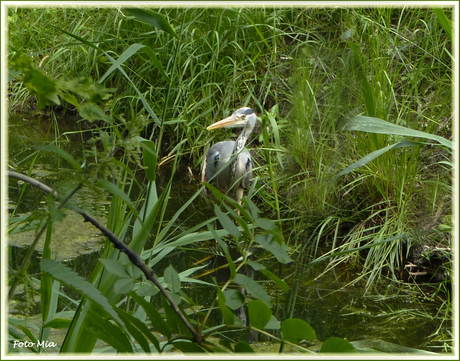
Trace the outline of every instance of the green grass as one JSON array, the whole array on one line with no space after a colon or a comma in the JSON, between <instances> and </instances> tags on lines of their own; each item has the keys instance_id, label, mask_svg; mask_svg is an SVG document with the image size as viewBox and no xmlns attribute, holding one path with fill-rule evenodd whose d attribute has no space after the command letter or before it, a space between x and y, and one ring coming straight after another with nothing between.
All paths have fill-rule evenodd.
<instances>
[{"instance_id":1,"label":"green grass","mask_svg":"<svg viewBox=\"0 0 460 361\"><path fill-rule=\"evenodd\" d=\"M444 13L421 7L389 8L292 8L285 7L212 8L155 8L174 29L176 36L140 21L125 9L65 7L10 8L8 15L8 55L10 59L17 53L33 55L34 62L53 79L90 77L116 92L103 106L112 116L119 131L117 136L99 133L126 150L128 159L133 151L122 137L147 129L142 135L154 141L159 159L171 153L175 156L172 174L181 165L187 165L198 180L206 151L214 142L228 138L230 133L205 131L206 126L242 106L252 106L260 115L261 125L250 140L258 182L252 198L265 217L276 221L292 254L298 260L296 274L304 274L302 263L314 262L325 252L335 253L328 266L346 262L360 270L367 282L366 292L371 292L378 284L383 270L389 270L390 278L397 279L412 245L426 244L448 246L452 240L448 228L452 221L451 150L431 142L409 147L393 149L338 179L334 178L339 172L369 154L406 138L396 135L342 130L347 121L359 114L379 118L397 125L452 139L452 39L447 28L453 9L444 8ZM166 203L154 230L156 246L178 235L169 232L175 220L165 219ZM24 108L28 94L22 83L10 83L10 110ZM123 228L132 213L125 218L126 205L120 205L110 215L111 226ZM118 69L107 73L113 64L108 57L126 57ZM129 195L131 174L127 172L122 180L123 188ZM177 181L171 174L169 187Z\"/></svg>"}]
</instances>

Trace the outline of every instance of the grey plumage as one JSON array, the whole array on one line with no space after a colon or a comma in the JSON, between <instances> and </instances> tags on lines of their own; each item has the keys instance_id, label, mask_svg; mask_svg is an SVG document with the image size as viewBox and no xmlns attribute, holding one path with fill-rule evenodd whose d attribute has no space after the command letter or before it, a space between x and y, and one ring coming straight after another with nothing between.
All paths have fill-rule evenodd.
<instances>
[{"instance_id":1,"label":"grey plumage","mask_svg":"<svg viewBox=\"0 0 460 361\"><path fill-rule=\"evenodd\" d=\"M222 141L212 146L209 150L206 157L206 169L205 173L208 181L222 192L225 193L229 191L236 196L236 200L240 202L243 195L243 190L249 186L252 172L252 160L249 152L245 147L246 142L256 123L257 118L254 112L251 108L245 107L235 111L231 116L209 126L208 130L226 127L242 127L243 129L236 141Z\"/></svg>"}]
</instances>

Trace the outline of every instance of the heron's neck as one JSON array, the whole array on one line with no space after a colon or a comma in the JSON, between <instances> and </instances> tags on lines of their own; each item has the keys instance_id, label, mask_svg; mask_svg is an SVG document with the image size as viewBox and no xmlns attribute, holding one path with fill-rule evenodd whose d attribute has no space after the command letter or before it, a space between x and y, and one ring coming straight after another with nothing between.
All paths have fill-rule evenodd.
<instances>
[{"instance_id":1,"label":"heron's neck","mask_svg":"<svg viewBox=\"0 0 460 361\"><path fill-rule=\"evenodd\" d=\"M233 150L232 155L234 157L230 165L230 179L233 181L237 180L235 179L238 162L239 154L244 148L249 135L252 131L253 127L250 123L248 126L244 127L242 132L235 142L235 143Z\"/></svg>"},{"instance_id":2,"label":"heron's neck","mask_svg":"<svg viewBox=\"0 0 460 361\"><path fill-rule=\"evenodd\" d=\"M248 137L245 132L245 129L243 129L243 131L237 139L236 139L232 154L236 154L240 152L244 147L248 138Z\"/></svg>"},{"instance_id":3,"label":"heron's neck","mask_svg":"<svg viewBox=\"0 0 460 361\"><path fill-rule=\"evenodd\" d=\"M234 148L232 154L236 154L242 150L245 146L247 140L249 136L253 129L253 128L252 124L248 123L249 124L245 127L244 127L241 133L235 142Z\"/></svg>"}]
</instances>

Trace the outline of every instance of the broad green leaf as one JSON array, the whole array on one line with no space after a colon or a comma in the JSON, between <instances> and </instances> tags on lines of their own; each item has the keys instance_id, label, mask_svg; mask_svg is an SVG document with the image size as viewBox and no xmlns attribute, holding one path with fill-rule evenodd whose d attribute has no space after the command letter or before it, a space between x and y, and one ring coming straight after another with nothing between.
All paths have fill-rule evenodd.
<instances>
[{"instance_id":1,"label":"broad green leaf","mask_svg":"<svg viewBox=\"0 0 460 361\"><path fill-rule=\"evenodd\" d=\"M174 293L179 293L179 292L181 288L181 282L179 277L172 265L169 265L166 269L164 273L164 280L167 284L170 291Z\"/></svg>"},{"instance_id":2,"label":"broad green leaf","mask_svg":"<svg viewBox=\"0 0 460 361\"><path fill-rule=\"evenodd\" d=\"M155 181L156 177L157 157L155 143L151 141L142 141L140 143L143 150L143 163L144 167L146 167L145 171L148 181Z\"/></svg>"},{"instance_id":3,"label":"broad green leaf","mask_svg":"<svg viewBox=\"0 0 460 361\"><path fill-rule=\"evenodd\" d=\"M164 190L159 198L157 194L156 183L150 181L147 185L146 197L145 199L138 217L136 217L133 228L133 238L129 245L132 250L137 253L141 253L152 229L166 193ZM148 265L151 267L154 265Z\"/></svg>"},{"instance_id":4,"label":"broad green leaf","mask_svg":"<svg viewBox=\"0 0 460 361\"><path fill-rule=\"evenodd\" d=\"M142 297L158 295L159 289L149 281L142 284L136 291L137 294Z\"/></svg>"},{"instance_id":5,"label":"broad green leaf","mask_svg":"<svg viewBox=\"0 0 460 361\"><path fill-rule=\"evenodd\" d=\"M252 279L239 273L235 275L233 281L236 283L244 287L247 292L262 301L266 303L268 307L271 307L271 300L269 296L262 286Z\"/></svg>"},{"instance_id":6,"label":"broad green leaf","mask_svg":"<svg viewBox=\"0 0 460 361\"><path fill-rule=\"evenodd\" d=\"M43 325L43 328L48 328L63 329L67 329L70 325L72 321L71 319L56 318L52 320Z\"/></svg>"},{"instance_id":7,"label":"broad green leaf","mask_svg":"<svg viewBox=\"0 0 460 361\"><path fill-rule=\"evenodd\" d=\"M164 311L166 315L166 322L170 329L174 333L178 333L183 336L190 335L190 331L185 325L178 315L173 309L169 303L163 295L162 297L162 303ZM176 294L171 294L173 300ZM174 301L178 304L178 299ZM187 316L184 314L185 318Z\"/></svg>"},{"instance_id":8,"label":"broad green leaf","mask_svg":"<svg viewBox=\"0 0 460 361\"><path fill-rule=\"evenodd\" d=\"M58 88L77 94L81 97L87 100L91 103L95 103L96 104L111 97L113 92L117 90L116 88L107 88L103 85L99 83L94 82L92 78L81 76L73 79L68 79L64 77L59 79L57 83ZM70 99L72 105L76 99ZM77 101L75 105L78 106L80 103Z\"/></svg>"},{"instance_id":9,"label":"broad green leaf","mask_svg":"<svg viewBox=\"0 0 460 361\"><path fill-rule=\"evenodd\" d=\"M350 342L353 346L353 347L359 351L370 352L381 352L390 353L409 354L414 355L414 358L416 358L415 354L416 355L439 356L439 353L432 352L413 348L408 347L396 344L386 341L378 339L364 339L366 340L354 341Z\"/></svg>"},{"instance_id":10,"label":"broad green leaf","mask_svg":"<svg viewBox=\"0 0 460 361\"><path fill-rule=\"evenodd\" d=\"M227 339L220 339L219 342L219 344L225 347L233 352L234 352L234 350L229 340Z\"/></svg>"},{"instance_id":11,"label":"broad green leaf","mask_svg":"<svg viewBox=\"0 0 460 361\"><path fill-rule=\"evenodd\" d=\"M246 342L241 341L234 345L234 351L237 353L255 353L255 352L247 342Z\"/></svg>"},{"instance_id":12,"label":"broad green leaf","mask_svg":"<svg viewBox=\"0 0 460 361\"><path fill-rule=\"evenodd\" d=\"M56 310L58 297L57 293L59 290L59 281L54 280L55 284L53 288L53 280L49 275L43 274L41 277L41 287L40 292L41 300L42 322L44 323L53 318ZM43 259L51 259L51 250L50 246L51 242L53 226L53 217L50 217L47 222L47 226L45 240L42 255ZM57 209L53 197L48 193L47 198L50 210L52 207L59 217L61 211ZM49 330L44 330L45 334L49 334Z\"/></svg>"},{"instance_id":13,"label":"broad green leaf","mask_svg":"<svg viewBox=\"0 0 460 361\"><path fill-rule=\"evenodd\" d=\"M178 349L185 353L206 353L206 351L197 344L192 342L180 341L176 341L172 343L173 346Z\"/></svg>"},{"instance_id":14,"label":"broad green leaf","mask_svg":"<svg viewBox=\"0 0 460 361\"><path fill-rule=\"evenodd\" d=\"M257 219L259 215L260 211L254 203L249 197L243 198L243 202L244 202L247 204L252 216L252 219L257 220Z\"/></svg>"},{"instance_id":15,"label":"broad green leaf","mask_svg":"<svg viewBox=\"0 0 460 361\"><path fill-rule=\"evenodd\" d=\"M130 277L127 272L123 265L118 260L114 259L107 259L99 258L99 260L104 266L107 270L107 271L116 275L120 277L126 278Z\"/></svg>"},{"instance_id":16,"label":"broad green leaf","mask_svg":"<svg viewBox=\"0 0 460 361\"><path fill-rule=\"evenodd\" d=\"M88 320L87 329L94 334L99 338L110 345L119 352L124 353L133 353L131 343L126 335L123 331L118 325L111 323L108 319L103 317L97 312L90 310L88 314ZM117 318L119 317L117 314Z\"/></svg>"},{"instance_id":17,"label":"broad green leaf","mask_svg":"<svg viewBox=\"0 0 460 361\"><path fill-rule=\"evenodd\" d=\"M218 302L219 308L221 311L223 315L224 319L224 323L229 326L234 325L235 321L235 316L232 312L226 305L226 298L223 292L219 289L218 290Z\"/></svg>"},{"instance_id":18,"label":"broad green leaf","mask_svg":"<svg viewBox=\"0 0 460 361\"><path fill-rule=\"evenodd\" d=\"M303 340L307 340L316 339L316 333L312 327L306 322L300 319L294 318L290 318L283 322L281 327L283 340L296 344L300 343Z\"/></svg>"},{"instance_id":19,"label":"broad green leaf","mask_svg":"<svg viewBox=\"0 0 460 361\"><path fill-rule=\"evenodd\" d=\"M25 73L25 72L30 70L31 69L36 68L36 66L31 57L25 54L18 52L14 54L9 62L9 66L13 69L19 73Z\"/></svg>"},{"instance_id":20,"label":"broad green leaf","mask_svg":"<svg viewBox=\"0 0 460 361\"><path fill-rule=\"evenodd\" d=\"M29 90L32 95L36 96L39 109L44 109L48 105L55 104L59 105L60 101L56 87L55 82L51 79L39 69L32 69L25 72L23 79L24 86Z\"/></svg>"},{"instance_id":21,"label":"broad green leaf","mask_svg":"<svg viewBox=\"0 0 460 361\"><path fill-rule=\"evenodd\" d=\"M215 213L218 218L219 221L225 230L230 234L237 240L239 238L240 234L239 230L227 214L223 213L220 208L216 205L214 205L214 207Z\"/></svg>"},{"instance_id":22,"label":"broad green leaf","mask_svg":"<svg viewBox=\"0 0 460 361\"><path fill-rule=\"evenodd\" d=\"M123 252L120 256L120 260L123 264L126 270L129 275L129 277L135 280L139 278L143 273L138 267L131 263L128 256L124 253Z\"/></svg>"},{"instance_id":23,"label":"broad green leaf","mask_svg":"<svg viewBox=\"0 0 460 361\"><path fill-rule=\"evenodd\" d=\"M145 353L149 354L151 353L150 348L150 346L147 340L139 329L138 330L137 324L135 325L132 321L137 318L133 316L129 317L127 312L117 308L117 311L121 319L123 320L127 330L133 337L142 348ZM141 321L137 319L139 322Z\"/></svg>"},{"instance_id":24,"label":"broad green leaf","mask_svg":"<svg viewBox=\"0 0 460 361\"><path fill-rule=\"evenodd\" d=\"M216 230L209 224L207 226L209 231L218 244L222 249L223 250L225 255L228 262L229 267L231 276L233 279L236 273L236 267L231 257L227 243L223 240L221 238Z\"/></svg>"},{"instance_id":25,"label":"broad green leaf","mask_svg":"<svg viewBox=\"0 0 460 361\"><path fill-rule=\"evenodd\" d=\"M264 329L272 329L276 330L280 329L281 325L278 319L273 315L272 315L269 321L264 327Z\"/></svg>"},{"instance_id":26,"label":"broad green leaf","mask_svg":"<svg viewBox=\"0 0 460 361\"><path fill-rule=\"evenodd\" d=\"M288 256L287 252L290 248L284 243L280 243L275 240L272 234L268 234L259 234L255 236L255 241L259 244L266 250L272 253L276 257L278 261L285 264L294 261Z\"/></svg>"},{"instance_id":27,"label":"broad green leaf","mask_svg":"<svg viewBox=\"0 0 460 361\"><path fill-rule=\"evenodd\" d=\"M43 272L50 275L61 282L74 289L101 307L113 317L113 319L121 325L123 324L112 306L104 295L90 283L69 268L55 261L48 259L42 259L40 263L40 267Z\"/></svg>"},{"instance_id":28,"label":"broad green leaf","mask_svg":"<svg viewBox=\"0 0 460 361\"><path fill-rule=\"evenodd\" d=\"M444 11L441 7L433 7L432 9L433 11L436 15L438 20L449 37L452 41L453 33L453 29L452 31L453 23L450 19L448 19Z\"/></svg>"},{"instance_id":29,"label":"broad green leaf","mask_svg":"<svg viewBox=\"0 0 460 361\"><path fill-rule=\"evenodd\" d=\"M225 297L225 305L230 308L230 309L235 310L242 306L244 303L244 295L239 292L238 290L232 289L228 289L223 292L223 293Z\"/></svg>"},{"instance_id":30,"label":"broad green leaf","mask_svg":"<svg viewBox=\"0 0 460 361\"><path fill-rule=\"evenodd\" d=\"M344 127L344 130L353 131L361 131L382 134L389 134L428 139L436 141L445 146L453 150L453 143L445 138L425 132L416 130L391 123L379 118L358 115L347 122Z\"/></svg>"},{"instance_id":31,"label":"broad green leaf","mask_svg":"<svg viewBox=\"0 0 460 361\"><path fill-rule=\"evenodd\" d=\"M251 266L254 270L255 271L260 271L265 269L267 268L263 265L257 262L251 261L253 260L248 259L247 262L247 264Z\"/></svg>"},{"instance_id":32,"label":"broad green leaf","mask_svg":"<svg viewBox=\"0 0 460 361\"><path fill-rule=\"evenodd\" d=\"M370 162L379 156L392 149L417 145L421 144L419 143L405 140L400 142L375 151L368 154L359 160L337 174L333 179L333 181L337 180L340 177L344 175L349 173L355 169L361 167Z\"/></svg>"},{"instance_id":33,"label":"broad green leaf","mask_svg":"<svg viewBox=\"0 0 460 361\"><path fill-rule=\"evenodd\" d=\"M150 10L137 8L127 8L126 11L137 18L137 19L155 27L168 33L175 37L176 37L175 31L173 29L170 24L166 21L164 17L157 13Z\"/></svg>"},{"instance_id":34,"label":"broad green leaf","mask_svg":"<svg viewBox=\"0 0 460 361\"><path fill-rule=\"evenodd\" d=\"M81 166L79 162L77 162L71 154L65 151L61 148L57 146L53 145L49 145L47 146L34 146L34 148L40 150L54 153L56 154L71 164L76 170L81 171Z\"/></svg>"},{"instance_id":35,"label":"broad green leaf","mask_svg":"<svg viewBox=\"0 0 460 361\"><path fill-rule=\"evenodd\" d=\"M133 290L135 286L134 280L131 278L120 278L115 282L114 287L114 292L118 294L124 294L129 292Z\"/></svg>"},{"instance_id":36,"label":"broad green leaf","mask_svg":"<svg viewBox=\"0 0 460 361\"><path fill-rule=\"evenodd\" d=\"M269 219L263 218L257 218L255 222L256 226L261 228L274 235L276 239L277 242L282 243L283 239L282 235L279 229L273 221Z\"/></svg>"},{"instance_id":37,"label":"broad green leaf","mask_svg":"<svg viewBox=\"0 0 460 361\"><path fill-rule=\"evenodd\" d=\"M264 328L270 320L272 315L271 309L263 301L257 300L252 300L247 304L250 323L253 326L260 329Z\"/></svg>"},{"instance_id":38,"label":"broad green leaf","mask_svg":"<svg viewBox=\"0 0 460 361\"><path fill-rule=\"evenodd\" d=\"M274 231L278 230L278 228L274 222L272 220L264 218L258 218L255 223L256 225L257 226L265 230L270 231Z\"/></svg>"},{"instance_id":39,"label":"broad green leaf","mask_svg":"<svg viewBox=\"0 0 460 361\"><path fill-rule=\"evenodd\" d=\"M350 342L344 339L336 337L331 337L326 340L323 343L320 350L321 353L340 353L353 352L357 352L357 351Z\"/></svg>"},{"instance_id":40,"label":"broad green leaf","mask_svg":"<svg viewBox=\"0 0 460 361\"><path fill-rule=\"evenodd\" d=\"M356 28L354 26L346 31L341 35L341 40L346 40L352 37L356 32Z\"/></svg>"},{"instance_id":41,"label":"broad green leaf","mask_svg":"<svg viewBox=\"0 0 460 361\"><path fill-rule=\"evenodd\" d=\"M283 280L278 277L270 271L268 269L264 269L260 271L268 278L275 282L284 292L288 292L289 291L289 287L287 283Z\"/></svg>"},{"instance_id":42,"label":"broad green leaf","mask_svg":"<svg viewBox=\"0 0 460 361\"><path fill-rule=\"evenodd\" d=\"M88 103L80 104L77 108L79 113L82 117L82 118L87 120L91 122L102 120L110 124L112 124L112 119L110 115L106 114L106 111L94 103L90 102L86 102Z\"/></svg>"},{"instance_id":43,"label":"broad green leaf","mask_svg":"<svg viewBox=\"0 0 460 361\"><path fill-rule=\"evenodd\" d=\"M63 95L63 100L69 103L75 107L77 107L79 106L79 102L75 96L76 95L71 94L67 92Z\"/></svg>"},{"instance_id":44,"label":"broad green leaf","mask_svg":"<svg viewBox=\"0 0 460 361\"><path fill-rule=\"evenodd\" d=\"M128 321L138 328L152 343L158 351L160 351L160 347L158 339L154 336L145 323L136 317L132 315L121 309L118 308L116 309L120 317L121 318L125 321L125 325L127 321Z\"/></svg>"},{"instance_id":45,"label":"broad green leaf","mask_svg":"<svg viewBox=\"0 0 460 361\"><path fill-rule=\"evenodd\" d=\"M132 291L129 294L146 312L155 330L165 336L169 339L171 338L171 331L165 321L159 313L155 306L142 298Z\"/></svg>"}]
</instances>

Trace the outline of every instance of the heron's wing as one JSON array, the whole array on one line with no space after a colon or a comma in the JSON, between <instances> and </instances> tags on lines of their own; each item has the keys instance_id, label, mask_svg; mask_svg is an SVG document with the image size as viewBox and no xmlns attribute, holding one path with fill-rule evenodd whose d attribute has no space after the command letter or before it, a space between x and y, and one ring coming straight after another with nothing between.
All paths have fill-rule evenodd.
<instances>
[{"instance_id":1,"label":"heron's wing","mask_svg":"<svg viewBox=\"0 0 460 361\"><path fill-rule=\"evenodd\" d=\"M230 162L235 142L233 141L224 141L216 144L211 147L208 152L206 158L206 176L208 180L222 190L226 187L226 188L230 187L229 180L229 170L228 166ZM224 167L227 169L219 170Z\"/></svg>"}]
</instances>

